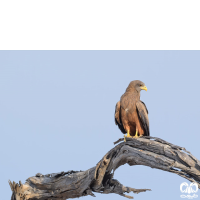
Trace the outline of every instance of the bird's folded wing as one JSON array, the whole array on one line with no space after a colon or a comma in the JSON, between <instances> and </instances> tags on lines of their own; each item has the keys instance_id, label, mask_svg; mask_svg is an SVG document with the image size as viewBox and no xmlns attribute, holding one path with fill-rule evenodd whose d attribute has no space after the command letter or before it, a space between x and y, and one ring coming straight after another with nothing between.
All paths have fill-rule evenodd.
<instances>
[{"instance_id":1,"label":"bird's folded wing","mask_svg":"<svg viewBox=\"0 0 200 200\"><path fill-rule=\"evenodd\" d=\"M115 123L116 125L121 124L120 115L120 102L121 101L117 102L115 109Z\"/></svg>"},{"instance_id":2,"label":"bird's folded wing","mask_svg":"<svg viewBox=\"0 0 200 200\"><path fill-rule=\"evenodd\" d=\"M144 102L140 100L141 104L142 102L145 107L147 113L148 115L148 110Z\"/></svg>"},{"instance_id":3,"label":"bird's folded wing","mask_svg":"<svg viewBox=\"0 0 200 200\"><path fill-rule=\"evenodd\" d=\"M117 102L115 109L115 124L118 125L119 129L123 132L121 133L126 133L126 132L123 126L121 116L121 111L120 102L121 101Z\"/></svg>"},{"instance_id":4,"label":"bird's folded wing","mask_svg":"<svg viewBox=\"0 0 200 200\"><path fill-rule=\"evenodd\" d=\"M150 135L149 126L148 111L145 104L143 104L145 103L141 101L137 101L136 104L137 112L141 123L144 131L144 136L148 136Z\"/></svg>"}]
</instances>

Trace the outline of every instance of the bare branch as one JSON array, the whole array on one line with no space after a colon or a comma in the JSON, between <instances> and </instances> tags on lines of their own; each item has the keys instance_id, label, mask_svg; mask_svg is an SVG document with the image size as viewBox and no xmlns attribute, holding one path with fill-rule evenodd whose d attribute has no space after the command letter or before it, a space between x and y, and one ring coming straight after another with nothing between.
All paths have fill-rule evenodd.
<instances>
[{"instance_id":1,"label":"bare branch","mask_svg":"<svg viewBox=\"0 0 200 200\"><path fill-rule=\"evenodd\" d=\"M39 173L34 176L27 179L25 184L13 182L9 181L10 186L13 193L12 194L11 200L49 200L51 199L62 200L70 198L75 198L88 195L95 196L92 192L105 193L103 194L115 193L128 198L134 198L125 194L131 192L137 193L144 192L151 189L136 189L123 186L120 182L115 179L113 179L115 170L122 165L126 164L133 165L143 165L159 169L177 174L192 182L196 182L200 189L200 161L196 159L193 155L184 148L172 144L158 138L147 136L149 137L133 138L127 138L125 143L122 138L115 142L114 144L121 142L112 149L97 163L96 167L94 167L85 171L74 171L72 170L67 172L55 173L44 175Z\"/></svg>"}]
</instances>

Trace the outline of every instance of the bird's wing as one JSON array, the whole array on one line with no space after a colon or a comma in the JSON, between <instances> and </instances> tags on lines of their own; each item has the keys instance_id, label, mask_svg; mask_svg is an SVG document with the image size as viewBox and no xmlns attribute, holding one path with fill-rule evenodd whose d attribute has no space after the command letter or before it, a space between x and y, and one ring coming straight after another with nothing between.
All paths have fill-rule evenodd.
<instances>
[{"instance_id":1,"label":"bird's wing","mask_svg":"<svg viewBox=\"0 0 200 200\"><path fill-rule=\"evenodd\" d=\"M126 133L126 132L123 126L121 119L121 113L120 102L121 101L117 102L115 109L115 124L118 125L119 129L123 132L121 133Z\"/></svg>"},{"instance_id":2,"label":"bird's wing","mask_svg":"<svg viewBox=\"0 0 200 200\"><path fill-rule=\"evenodd\" d=\"M144 136L149 136L150 134L149 126L148 111L145 104L143 103L145 102L139 101L136 102L137 111L142 127L144 131Z\"/></svg>"},{"instance_id":3,"label":"bird's wing","mask_svg":"<svg viewBox=\"0 0 200 200\"><path fill-rule=\"evenodd\" d=\"M145 107L147 113L148 115L148 110L144 102L140 100L141 104L142 102Z\"/></svg>"}]
</instances>

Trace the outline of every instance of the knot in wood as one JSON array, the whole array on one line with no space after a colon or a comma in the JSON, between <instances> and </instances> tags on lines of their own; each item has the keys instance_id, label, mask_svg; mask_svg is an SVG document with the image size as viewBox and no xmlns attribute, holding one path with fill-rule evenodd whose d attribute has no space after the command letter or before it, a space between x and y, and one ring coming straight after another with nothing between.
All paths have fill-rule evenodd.
<instances>
[{"instance_id":1,"label":"knot in wood","mask_svg":"<svg viewBox=\"0 0 200 200\"><path fill-rule=\"evenodd\" d=\"M123 151L124 154L128 154L130 152L127 150L123 150Z\"/></svg>"},{"instance_id":2,"label":"knot in wood","mask_svg":"<svg viewBox=\"0 0 200 200\"><path fill-rule=\"evenodd\" d=\"M103 161L103 164L106 165L107 165L108 159L105 158Z\"/></svg>"},{"instance_id":3,"label":"knot in wood","mask_svg":"<svg viewBox=\"0 0 200 200\"><path fill-rule=\"evenodd\" d=\"M38 173L34 176L39 177L44 176L40 173Z\"/></svg>"}]
</instances>

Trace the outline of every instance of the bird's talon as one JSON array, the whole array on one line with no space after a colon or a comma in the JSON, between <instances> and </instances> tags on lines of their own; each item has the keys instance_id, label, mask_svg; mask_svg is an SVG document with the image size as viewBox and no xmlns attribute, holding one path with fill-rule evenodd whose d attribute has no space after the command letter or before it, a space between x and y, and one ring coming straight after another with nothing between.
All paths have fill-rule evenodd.
<instances>
[{"instance_id":1,"label":"bird's talon","mask_svg":"<svg viewBox=\"0 0 200 200\"><path fill-rule=\"evenodd\" d=\"M124 134L124 142L126 142L126 136Z\"/></svg>"}]
</instances>

